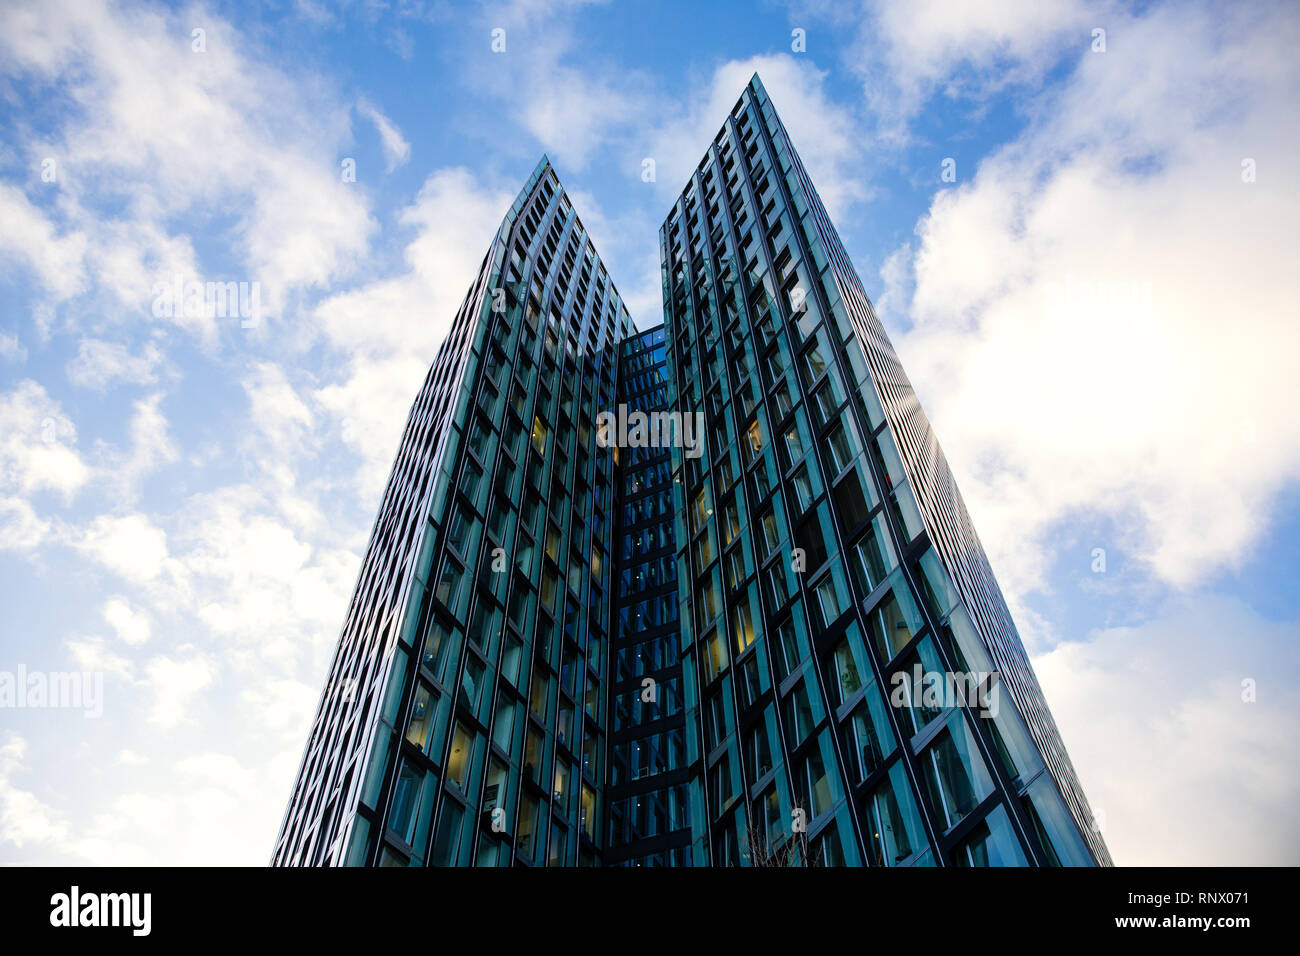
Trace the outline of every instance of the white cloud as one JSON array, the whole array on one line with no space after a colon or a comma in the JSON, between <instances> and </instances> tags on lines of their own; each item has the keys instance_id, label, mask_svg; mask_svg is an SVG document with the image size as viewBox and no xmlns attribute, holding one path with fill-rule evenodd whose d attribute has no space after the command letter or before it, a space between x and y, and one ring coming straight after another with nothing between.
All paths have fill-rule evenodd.
<instances>
[{"instance_id":1,"label":"white cloud","mask_svg":"<svg viewBox=\"0 0 1300 956\"><path fill-rule=\"evenodd\" d=\"M39 517L29 503L21 498L0 495L0 550L30 551L40 545L46 538L50 531L50 524Z\"/></svg>"},{"instance_id":2,"label":"white cloud","mask_svg":"<svg viewBox=\"0 0 1300 956\"><path fill-rule=\"evenodd\" d=\"M74 545L96 561L131 583L144 583L158 579L169 566L169 558L166 533L144 514L133 513L122 515L101 515L94 519L86 529L73 539Z\"/></svg>"},{"instance_id":3,"label":"white cloud","mask_svg":"<svg viewBox=\"0 0 1300 956\"><path fill-rule=\"evenodd\" d=\"M192 497L177 521L176 546L189 590L176 609L194 617L215 637L222 640L223 658L254 672L292 670L305 654L313 660L337 634L359 563L353 553L315 544L301 537L273 511L260 491L250 486L236 486Z\"/></svg>"},{"instance_id":4,"label":"white cloud","mask_svg":"<svg viewBox=\"0 0 1300 956\"><path fill-rule=\"evenodd\" d=\"M255 364L252 374L244 379L242 385L249 400L251 424L268 451L274 451L282 455L287 450L299 450L305 436L312 428L315 417L290 383L283 368L268 362Z\"/></svg>"},{"instance_id":5,"label":"white cloud","mask_svg":"<svg viewBox=\"0 0 1300 956\"><path fill-rule=\"evenodd\" d=\"M134 646L145 643L151 635L151 622L147 613L133 608L127 599L121 596L114 596L103 604L102 613L105 620L114 630L119 640L126 644Z\"/></svg>"},{"instance_id":6,"label":"white cloud","mask_svg":"<svg viewBox=\"0 0 1300 956\"><path fill-rule=\"evenodd\" d=\"M0 395L0 488L29 493L46 489L58 491L68 498L84 485L91 473L72 444L76 438L76 427L62 412L59 403L50 397L42 385L30 380L18 382L12 391Z\"/></svg>"},{"instance_id":7,"label":"white cloud","mask_svg":"<svg viewBox=\"0 0 1300 956\"><path fill-rule=\"evenodd\" d=\"M169 435L169 424L160 407L162 395L156 394L135 402L129 429L131 444L129 450L121 451L107 447L101 448L106 463L101 466L103 480L119 501L133 500L138 493L140 481L160 467L179 459L179 451Z\"/></svg>"},{"instance_id":8,"label":"white cloud","mask_svg":"<svg viewBox=\"0 0 1300 956\"><path fill-rule=\"evenodd\" d=\"M20 363L26 361L29 352L21 343L16 334L12 334L0 332L0 359L11 362Z\"/></svg>"},{"instance_id":9,"label":"white cloud","mask_svg":"<svg viewBox=\"0 0 1300 956\"><path fill-rule=\"evenodd\" d=\"M97 672L118 677L129 682L134 680L132 662L128 659L110 649L102 638L94 636L78 640L71 640L65 643L79 671L93 673Z\"/></svg>"},{"instance_id":10,"label":"white cloud","mask_svg":"<svg viewBox=\"0 0 1300 956\"><path fill-rule=\"evenodd\" d=\"M1093 632L1084 643L1063 644L1032 662L1117 865L1295 865L1300 862L1300 827L1293 809L1300 798L1300 770L1294 757L1294 742L1300 734L1300 670L1295 649L1300 638L1300 622L1273 623L1236 599L1198 595L1163 606L1151 622ZM1243 702L1244 680L1254 681L1256 701Z\"/></svg>"},{"instance_id":11,"label":"white cloud","mask_svg":"<svg viewBox=\"0 0 1300 956\"><path fill-rule=\"evenodd\" d=\"M195 655L181 659L160 655L149 660L144 669L146 682L153 694L153 702L149 715L150 722L165 729L170 729L197 721L192 712L196 697L216 680L217 666L205 657Z\"/></svg>"},{"instance_id":12,"label":"white cloud","mask_svg":"<svg viewBox=\"0 0 1300 956\"><path fill-rule=\"evenodd\" d=\"M58 813L38 799L34 794L16 786L11 779L24 770L23 762L28 747L24 738L11 731L0 749L0 842L9 842L22 849L32 845L58 844L67 839L69 832L68 824L61 819Z\"/></svg>"},{"instance_id":13,"label":"white cloud","mask_svg":"<svg viewBox=\"0 0 1300 956\"><path fill-rule=\"evenodd\" d=\"M295 679L276 679L246 689L241 695L241 702L248 708L250 719L267 732L281 734L289 745L299 743L307 737L321 691Z\"/></svg>"},{"instance_id":14,"label":"white cloud","mask_svg":"<svg viewBox=\"0 0 1300 956\"><path fill-rule=\"evenodd\" d=\"M466 51L465 73L470 82L493 92L510 109L518 123L534 135L548 153L566 165L582 170L600 149L616 139L639 116L646 112L649 102L643 77L637 72L603 58L601 50L586 42L584 34L576 28L570 15L588 4L588 0L528 1L487 5L482 12L483 45ZM492 29L505 29L506 51L491 52Z\"/></svg>"},{"instance_id":15,"label":"white cloud","mask_svg":"<svg viewBox=\"0 0 1300 956\"><path fill-rule=\"evenodd\" d=\"M1077 0L1042 0L1031 5L1009 0L956 4L933 0L898 3L880 0L830 4L813 0L791 3L791 23L807 28L809 49L817 53L837 47L831 36L852 38L839 49L844 66L861 80L864 96L876 124L870 136L875 147L893 148L910 142L915 136L909 125L936 94L982 111L996 95L1017 87L1035 90L1062 58L1076 56L1091 49L1093 28L1117 28L1124 17L1114 3ZM1031 102L1022 97L1017 106Z\"/></svg>"},{"instance_id":16,"label":"white cloud","mask_svg":"<svg viewBox=\"0 0 1300 956\"><path fill-rule=\"evenodd\" d=\"M75 106L59 115L46 140L19 143L19 148L38 157L52 151L60 165L58 213L37 210L25 193L7 185L0 194L0 245L31 267L57 302L84 291L89 273L130 312L149 314L152 284L159 279L260 281L265 314L276 315L295 289L323 286L350 271L375 228L363 193L340 181L337 148L348 139L348 106L317 83L300 81L265 65L253 41L209 11L196 7L182 14L134 3L115 5L91 1L6 6L0 13L0 61L6 74L19 75ZM202 275L187 236L169 234L165 224L184 214L191 225L233 208L243 210L234 238L245 275ZM211 315L173 317L210 344L218 334ZM205 23L207 52L192 51L190 32L196 19ZM116 196L123 211L117 216L92 210L86 202L92 195L97 205Z\"/></svg>"},{"instance_id":17,"label":"white cloud","mask_svg":"<svg viewBox=\"0 0 1300 956\"><path fill-rule=\"evenodd\" d=\"M161 350L155 342L146 343L137 356L123 344L90 338L82 338L77 355L66 364L68 379L75 384L102 392L118 382L143 385L152 384L158 380L158 368L164 359Z\"/></svg>"},{"instance_id":18,"label":"white cloud","mask_svg":"<svg viewBox=\"0 0 1300 956\"><path fill-rule=\"evenodd\" d=\"M403 137L400 129L386 116L367 100L363 98L357 104L358 112L373 124L379 134L386 161L386 170L390 172L409 160L411 150L409 142Z\"/></svg>"},{"instance_id":19,"label":"white cloud","mask_svg":"<svg viewBox=\"0 0 1300 956\"><path fill-rule=\"evenodd\" d=\"M358 479L366 500L376 500L389 472L406 416L458 308L470 286L495 231L515 196L508 190L484 186L469 169L457 168L436 171L427 178L415 202L401 213L400 224L416 231L404 252L406 271L324 299L315 310L316 323L329 344L350 357L344 381L323 386L311 396L338 421L343 440L359 452L363 462Z\"/></svg>"},{"instance_id":20,"label":"white cloud","mask_svg":"<svg viewBox=\"0 0 1300 956\"><path fill-rule=\"evenodd\" d=\"M298 753L274 754L256 768L247 759L219 751L203 750L168 764L155 760L150 762L152 787L119 792L77 832L74 845L79 854L90 860L107 860L119 865L247 865L251 862L264 862L269 858ZM285 789L265 784L267 780L284 781ZM213 841L212 833L221 833L221 839Z\"/></svg>"},{"instance_id":21,"label":"white cloud","mask_svg":"<svg viewBox=\"0 0 1300 956\"><path fill-rule=\"evenodd\" d=\"M1057 524L1084 511L1116 519L1119 539L1094 544L1133 552L1167 582L1184 586L1248 553L1280 488L1300 475L1300 423L1291 412L1294 383L1300 376L1300 337L1295 312L1294 223L1300 215L1300 193L1284 168L1300 148L1300 130L1290 118L1300 82L1290 49L1297 26L1238 9L1229 28L1202 8L1161 7L1112 31L1110 53L1087 56L1022 136L981 163L972 181L938 195L917 229L915 255L890 262L889 310L908 301L914 327L894 341L955 468L981 534L1013 595L1040 583ZM1242 156L1257 159L1259 181L1242 182ZM905 282L909 264L915 283L909 303Z\"/></svg>"},{"instance_id":22,"label":"white cloud","mask_svg":"<svg viewBox=\"0 0 1300 956\"><path fill-rule=\"evenodd\" d=\"M18 188L0 183L0 252L33 270L57 301L79 294L85 288L86 278L83 263L88 239L82 232L74 231L59 236L57 228L43 212L31 203Z\"/></svg>"}]
</instances>

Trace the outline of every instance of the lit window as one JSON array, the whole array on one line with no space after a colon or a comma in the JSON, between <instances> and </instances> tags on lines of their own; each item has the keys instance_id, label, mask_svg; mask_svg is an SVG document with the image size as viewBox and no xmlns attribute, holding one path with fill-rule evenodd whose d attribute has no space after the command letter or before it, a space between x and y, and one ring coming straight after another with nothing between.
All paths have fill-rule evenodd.
<instances>
[{"instance_id":1,"label":"lit window","mask_svg":"<svg viewBox=\"0 0 1300 956\"><path fill-rule=\"evenodd\" d=\"M531 433L531 439L534 449L541 455L545 455L547 442L549 433L545 424L541 421L540 417L535 416Z\"/></svg>"}]
</instances>

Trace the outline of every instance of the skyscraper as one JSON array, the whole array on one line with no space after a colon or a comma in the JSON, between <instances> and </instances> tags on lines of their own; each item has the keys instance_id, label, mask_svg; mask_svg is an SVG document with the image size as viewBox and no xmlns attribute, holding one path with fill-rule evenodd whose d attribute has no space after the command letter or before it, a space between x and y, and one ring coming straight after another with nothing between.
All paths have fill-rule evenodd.
<instances>
[{"instance_id":1,"label":"skyscraper","mask_svg":"<svg viewBox=\"0 0 1300 956\"><path fill-rule=\"evenodd\" d=\"M945 458L871 303L758 76L752 78L661 227L669 391L682 413L703 412L708 453L694 460L673 452L682 499L677 524L686 723L704 731L691 789L692 862L753 863L794 840L798 858L821 864L922 865L1087 865L1110 860Z\"/></svg>"},{"instance_id":2,"label":"skyscraper","mask_svg":"<svg viewBox=\"0 0 1300 956\"><path fill-rule=\"evenodd\" d=\"M436 865L1093 865L1110 860L950 471L910 385L785 130L755 75L660 228L665 325L637 333L548 161L540 163L503 222L412 409L272 860L277 864ZM679 426L667 433L607 425L663 415Z\"/></svg>"},{"instance_id":3,"label":"skyscraper","mask_svg":"<svg viewBox=\"0 0 1300 956\"><path fill-rule=\"evenodd\" d=\"M619 346L633 334L631 319L548 161L543 158L505 217L409 415L272 861L290 865L482 865L599 863L607 735L607 686L615 462L611 453L596 454L595 415L614 405Z\"/></svg>"}]
</instances>

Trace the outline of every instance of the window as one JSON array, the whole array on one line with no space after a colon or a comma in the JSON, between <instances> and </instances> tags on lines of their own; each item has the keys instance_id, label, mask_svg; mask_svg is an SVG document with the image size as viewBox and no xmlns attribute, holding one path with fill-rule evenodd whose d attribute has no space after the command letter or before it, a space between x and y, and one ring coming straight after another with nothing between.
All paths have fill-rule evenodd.
<instances>
[{"instance_id":1,"label":"window","mask_svg":"<svg viewBox=\"0 0 1300 956\"><path fill-rule=\"evenodd\" d=\"M767 555L773 553L779 546L781 539L781 530L774 511L769 508L760 518L763 535L763 540Z\"/></svg>"},{"instance_id":2,"label":"window","mask_svg":"<svg viewBox=\"0 0 1300 956\"><path fill-rule=\"evenodd\" d=\"M728 586L733 589L738 588L748 575L747 569L742 548L738 546L728 553L725 557L725 564L727 572Z\"/></svg>"},{"instance_id":3,"label":"window","mask_svg":"<svg viewBox=\"0 0 1300 956\"><path fill-rule=\"evenodd\" d=\"M863 687L864 677L859 665L859 653L856 647L856 634L850 644L850 638L847 634L834 648L831 662L833 670L832 686L837 688L839 701L846 701Z\"/></svg>"},{"instance_id":4,"label":"window","mask_svg":"<svg viewBox=\"0 0 1300 956\"><path fill-rule=\"evenodd\" d=\"M797 747L811 733L814 723L814 716L805 685L802 679L785 700L785 721L788 740L791 747Z\"/></svg>"},{"instance_id":5,"label":"window","mask_svg":"<svg viewBox=\"0 0 1300 956\"><path fill-rule=\"evenodd\" d=\"M517 845L520 855L526 860L535 860L537 850L535 838L537 834L539 803L535 798L525 795L522 801L522 807L519 820Z\"/></svg>"},{"instance_id":6,"label":"window","mask_svg":"<svg viewBox=\"0 0 1300 956\"><path fill-rule=\"evenodd\" d=\"M463 507L456 507L453 512L451 520L448 526L447 541L461 557L466 556L466 547L473 524L473 516L466 512Z\"/></svg>"},{"instance_id":7,"label":"window","mask_svg":"<svg viewBox=\"0 0 1300 956\"><path fill-rule=\"evenodd\" d=\"M705 703L705 732L707 749L710 753L720 745L727 737L728 731L725 702L722 694L715 694Z\"/></svg>"},{"instance_id":8,"label":"window","mask_svg":"<svg viewBox=\"0 0 1300 956\"><path fill-rule=\"evenodd\" d=\"M811 505L814 497L813 489L806 465L803 465L795 472L792 479L799 510L804 512Z\"/></svg>"},{"instance_id":9,"label":"window","mask_svg":"<svg viewBox=\"0 0 1300 956\"><path fill-rule=\"evenodd\" d=\"M1091 857L1050 778L1045 773L1031 784L1023 801L1028 811L1040 841L1053 865L1078 866L1091 866Z\"/></svg>"},{"instance_id":10,"label":"window","mask_svg":"<svg viewBox=\"0 0 1300 956\"><path fill-rule=\"evenodd\" d=\"M557 759L555 765L552 790L553 803L555 808L566 816L568 812L568 798L570 791L568 784L569 778L569 768L567 763Z\"/></svg>"},{"instance_id":11,"label":"window","mask_svg":"<svg viewBox=\"0 0 1300 956\"><path fill-rule=\"evenodd\" d=\"M895 567L897 562L892 543L883 519L883 515L878 514L872 521L865 534L853 545L854 563L854 571L857 576L863 592L868 594L878 586Z\"/></svg>"},{"instance_id":12,"label":"window","mask_svg":"<svg viewBox=\"0 0 1300 956\"><path fill-rule=\"evenodd\" d=\"M737 655L741 654L754 643L756 636L749 602L747 597L741 599L734 609L734 629Z\"/></svg>"},{"instance_id":13,"label":"window","mask_svg":"<svg viewBox=\"0 0 1300 956\"><path fill-rule=\"evenodd\" d=\"M871 510L877 503L874 486L867 474L863 463L860 459L834 488L834 500L836 512L840 520L841 527L850 532L860 526L867 518Z\"/></svg>"},{"instance_id":14,"label":"window","mask_svg":"<svg viewBox=\"0 0 1300 956\"><path fill-rule=\"evenodd\" d=\"M826 827L815 842L810 853L810 860L813 865L828 867L841 867L846 865L842 844L839 839L836 826L833 824Z\"/></svg>"},{"instance_id":15,"label":"window","mask_svg":"<svg viewBox=\"0 0 1300 956\"><path fill-rule=\"evenodd\" d=\"M461 723L457 722L447 762L446 771L447 780L460 789L464 791L470 770L473 742L473 733Z\"/></svg>"},{"instance_id":16,"label":"window","mask_svg":"<svg viewBox=\"0 0 1300 956\"><path fill-rule=\"evenodd\" d=\"M856 429L851 419L842 419L833 426L826 437L834 474L838 474L845 469L860 450Z\"/></svg>"},{"instance_id":17,"label":"window","mask_svg":"<svg viewBox=\"0 0 1300 956\"><path fill-rule=\"evenodd\" d=\"M980 867L1013 866L1026 866L1026 861L1009 821L1005 808L999 806L975 826L972 832L954 851L954 863L959 866Z\"/></svg>"},{"instance_id":18,"label":"window","mask_svg":"<svg viewBox=\"0 0 1300 956\"><path fill-rule=\"evenodd\" d=\"M485 665L471 653L468 657L462 677L460 688L460 703L472 712L477 712L484 683Z\"/></svg>"},{"instance_id":19,"label":"window","mask_svg":"<svg viewBox=\"0 0 1300 956\"><path fill-rule=\"evenodd\" d=\"M496 758L491 758L484 791L483 804L483 810L489 814L499 808L504 810L508 776L508 769L506 765Z\"/></svg>"},{"instance_id":20,"label":"window","mask_svg":"<svg viewBox=\"0 0 1300 956\"><path fill-rule=\"evenodd\" d=\"M778 642L780 651L779 664L780 677L784 678L795 672L804 658L801 641L792 622L788 620L778 628Z\"/></svg>"},{"instance_id":21,"label":"window","mask_svg":"<svg viewBox=\"0 0 1300 956\"><path fill-rule=\"evenodd\" d=\"M708 500L708 488L707 483L697 494L694 502L693 513L693 523L692 532L696 533L707 524L707 520L712 514L712 508Z\"/></svg>"},{"instance_id":22,"label":"window","mask_svg":"<svg viewBox=\"0 0 1300 956\"><path fill-rule=\"evenodd\" d=\"M530 709L532 713L545 723L547 719L551 690L554 680L539 666L534 671L530 697Z\"/></svg>"},{"instance_id":23,"label":"window","mask_svg":"<svg viewBox=\"0 0 1300 956\"><path fill-rule=\"evenodd\" d=\"M804 451L803 443L800 437L798 421L796 418L786 429L783 436L786 461L787 467L796 463L803 457Z\"/></svg>"},{"instance_id":24,"label":"window","mask_svg":"<svg viewBox=\"0 0 1300 956\"><path fill-rule=\"evenodd\" d=\"M948 724L921 755L926 787L931 803L948 830L964 819L994 787L969 729L958 712L953 712Z\"/></svg>"},{"instance_id":25,"label":"window","mask_svg":"<svg viewBox=\"0 0 1300 956\"><path fill-rule=\"evenodd\" d=\"M819 427L825 426L839 415L839 408L843 400L843 395L837 374L832 367L826 382L813 392L813 401L812 405L815 418Z\"/></svg>"},{"instance_id":26,"label":"window","mask_svg":"<svg viewBox=\"0 0 1300 956\"><path fill-rule=\"evenodd\" d=\"M928 548L917 562L921 572L919 576L922 583L923 595L931 611L937 619L945 619L949 611L958 603L959 597L933 548Z\"/></svg>"},{"instance_id":27,"label":"window","mask_svg":"<svg viewBox=\"0 0 1300 956\"><path fill-rule=\"evenodd\" d=\"M580 825L583 832L591 839L595 840L596 802L596 793L590 786L584 785L581 793L580 816Z\"/></svg>"},{"instance_id":28,"label":"window","mask_svg":"<svg viewBox=\"0 0 1300 956\"><path fill-rule=\"evenodd\" d=\"M875 456L878 467L887 487L892 488L904 480L905 476L902 464L893 438L888 431L883 431L877 437L874 443Z\"/></svg>"},{"instance_id":29,"label":"window","mask_svg":"<svg viewBox=\"0 0 1300 956\"><path fill-rule=\"evenodd\" d=\"M389 827L400 836L403 841L409 844L413 836L419 814L421 799L422 783L425 773L404 760L398 776L389 817Z\"/></svg>"},{"instance_id":30,"label":"window","mask_svg":"<svg viewBox=\"0 0 1300 956\"><path fill-rule=\"evenodd\" d=\"M820 340L801 355L801 365L805 386L811 386L822 374L829 365Z\"/></svg>"},{"instance_id":31,"label":"window","mask_svg":"<svg viewBox=\"0 0 1300 956\"><path fill-rule=\"evenodd\" d=\"M741 707L746 708L754 704L762 693L762 687L759 669L759 658L756 654L748 657L739 667L737 675L737 685Z\"/></svg>"},{"instance_id":32,"label":"window","mask_svg":"<svg viewBox=\"0 0 1300 956\"><path fill-rule=\"evenodd\" d=\"M840 599L833 574L827 574L815 587L815 594L821 617L821 621L823 629L827 628L837 620L844 609L844 604Z\"/></svg>"},{"instance_id":33,"label":"window","mask_svg":"<svg viewBox=\"0 0 1300 956\"><path fill-rule=\"evenodd\" d=\"M889 661L910 642L922 625L921 617L902 577L895 577L893 590L869 613L869 625L873 641L883 662Z\"/></svg>"},{"instance_id":34,"label":"window","mask_svg":"<svg viewBox=\"0 0 1300 956\"><path fill-rule=\"evenodd\" d=\"M751 765L754 778L760 777L770 771L773 766L767 732L765 724L760 722L748 732L746 742L746 753Z\"/></svg>"},{"instance_id":35,"label":"window","mask_svg":"<svg viewBox=\"0 0 1300 956\"><path fill-rule=\"evenodd\" d=\"M432 864L438 866L455 866L460 864L462 845L469 842L464 839L465 827L465 809L455 801L447 800L444 804L436 832L431 860Z\"/></svg>"},{"instance_id":36,"label":"window","mask_svg":"<svg viewBox=\"0 0 1300 956\"><path fill-rule=\"evenodd\" d=\"M924 829L901 762L896 760L889 772L888 779L874 790L867 803L867 824L870 834L868 848L872 866L897 866L925 847Z\"/></svg>"},{"instance_id":37,"label":"window","mask_svg":"<svg viewBox=\"0 0 1300 956\"><path fill-rule=\"evenodd\" d=\"M426 753L433 727L434 709L437 699L428 686L422 683L418 687L405 738L422 752Z\"/></svg>"},{"instance_id":38,"label":"window","mask_svg":"<svg viewBox=\"0 0 1300 956\"><path fill-rule=\"evenodd\" d=\"M785 837L784 826L785 820L781 811L779 792L776 787L772 785L762 797L763 815L765 822L765 838L766 846L760 849L768 856Z\"/></svg>"},{"instance_id":39,"label":"window","mask_svg":"<svg viewBox=\"0 0 1300 956\"><path fill-rule=\"evenodd\" d=\"M914 732L918 732L941 715L948 703L939 691L943 688L944 670L929 638L924 638L918 643L916 651L905 658L892 679L891 704L896 708L907 708L910 713Z\"/></svg>"},{"instance_id":40,"label":"window","mask_svg":"<svg viewBox=\"0 0 1300 956\"><path fill-rule=\"evenodd\" d=\"M499 694L493 730L493 742L506 753L510 753L512 748L514 729L521 709L519 704L514 701L503 691Z\"/></svg>"},{"instance_id":41,"label":"window","mask_svg":"<svg viewBox=\"0 0 1300 956\"><path fill-rule=\"evenodd\" d=\"M855 708L844 726L844 742L849 768L853 774L855 783L860 783L881 767L885 758L891 754L895 747L895 740L879 690L874 684L869 685L863 701Z\"/></svg>"},{"instance_id":42,"label":"window","mask_svg":"<svg viewBox=\"0 0 1300 956\"><path fill-rule=\"evenodd\" d=\"M547 442L549 434L547 427L538 416L535 415L531 433L531 441L534 448L539 455L545 455Z\"/></svg>"},{"instance_id":43,"label":"window","mask_svg":"<svg viewBox=\"0 0 1300 956\"><path fill-rule=\"evenodd\" d=\"M483 474L482 470L471 462L467 461L461 475L460 491L470 502L475 502Z\"/></svg>"},{"instance_id":44,"label":"window","mask_svg":"<svg viewBox=\"0 0 1300 956\"><path fill-rule=\"evenodd\" d=\"M711 681L727 666L728 660L726 644L723 635L715 631L707 640L706 644L707 654L707 679Z\"/></svg>"},{"instance_id":45,"label":"window","mask_svg":"<svg viewBox=\"0 0 1300 956\"><path fill-rule=\"evenodd\" d=\"M444 561L435 593L438 599L447 607L455 610L463 575L463 570L458 563L449 557Z\"/></svg>"},{"instance_id":46,"label":"window","mask_svg":"<svg viewBox=\"0 0 1300 956\"><path fill-rule=\"evenodd\" d=\"M807 812L809 820L815 819L830 808L836 796L833 774L828 771L820 752L815 751L806 758L800 769L799 782L803 798L803 805Z\"/></svg>"},{"instance_id":47,"label":"window","mask_svg":"<svg viewBox=\"0 0 1300 956\"><path fill-rule=\"evenodd\" d=\"M747 427L748 446L751 458L757 457L762 452L763 446L763 437L761 424L759 420L755 419Z\"/></svg>"},{"instance_id":48,"label":"window","mask_svg":"<svg viewBox=\"0 0 1300 956\"><path fill-rule=\"evenodd\" d=\"M729 546L741 529L738 513L738 507L736 502L733 498L723 506L722 519L722 525L723 547Z\"/></svg>"},{"instance_id":49,"label":"window","mask_svg":"<svg viewBox=\"0 0 1300 956\"><path fill-rule=\"evenodd\" d=\"M795 536L798 546L802 551L803 564L801 570L810 575L818 571L827 560L828 553L820 522L815 515L810 515L805 519L797 525Z\"/></svg>"},{"instance_id":50,"label":"window","mask_svg":"<svg viewBox=\"0 0 1300 956\"><path fill-rule=\"evenodd\" d=\"M541 733L533 728L528 728L524 759L524 774L535 783L541 784L542 763L544 759L544 739Z\"/></svg>"}]
</instances>

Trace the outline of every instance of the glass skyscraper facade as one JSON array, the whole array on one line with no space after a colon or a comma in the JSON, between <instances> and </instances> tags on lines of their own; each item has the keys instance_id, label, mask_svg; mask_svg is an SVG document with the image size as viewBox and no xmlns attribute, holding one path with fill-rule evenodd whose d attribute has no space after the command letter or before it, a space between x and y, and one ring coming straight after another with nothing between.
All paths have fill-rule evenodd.
<instances>
[{"instance_id":1,"label":"glass skyscraper facade","mask_svg":"<svg viewBox=\"0 0 1300 956\"><path fill-rule=\"evenodd\" d=\"M1089 865L1110 860L982 548L922 409L787 133L755 75L723 125L660 230L670 393L683 413L703 412L708 453L694 461L674 452L675 483L684 497L677 521L685 703L688 726L700 726L691 803L692 863L756 864L791 846L794 859L822 865Z\"/></svg>"},{"instance_id":2,"label":"glass skyscraper facade","mask_svg":"<svg viewBox=\"0 0 1300 956\"><path fill-rule=\"evenodd\" d=\"M615 484L613 455L596 445L596 414L614 406L619 349L634 332L629 315L548 161L542 160L504 219L410 414L272 860L284 865L565 865L602 863L606 753Z\"/></svg>"},{"instance_id":3,"label":"glass skyscraper facade","mask_svg":"<svg viewBox=\"0 0 1300 956\"><path fill-rule=\"evenodd\" d=\"M679 496L674 492L672 455L669 447L618 447L620 508L616 556L617 571L611 699L612 723L609 793L610 819L610 862L631 865L684 865L689 836L689 783L691 769L687 762L680 639L675 517ZM655 413L669 411L665 332L661 326L627 340L622 347L619 375L619 401L627 412Z\"/></svg>"},{"instance_id":4,"label":"glass skyscraper facade","mask_svg":"<svg viewBox=\"0 0 1300 956\"><path fill-rule=\"evenodd\" d=\"M544 158L506 216L412 409L272 860L278 865L1096 865L1110 860L947 464L873 308L758 77L752 78L660 229L665 324L638 333L550 165ZM702 423L693 443L610 439L601 417L667 413Z\"/></svg>"}]
</instances>

